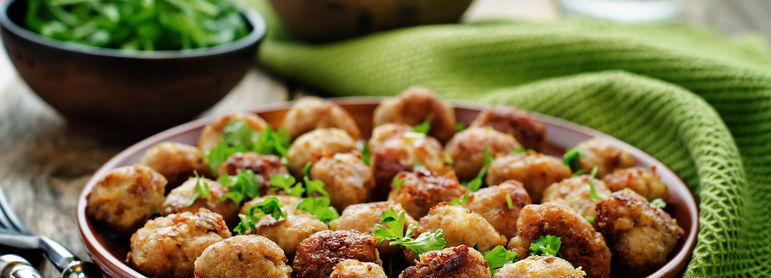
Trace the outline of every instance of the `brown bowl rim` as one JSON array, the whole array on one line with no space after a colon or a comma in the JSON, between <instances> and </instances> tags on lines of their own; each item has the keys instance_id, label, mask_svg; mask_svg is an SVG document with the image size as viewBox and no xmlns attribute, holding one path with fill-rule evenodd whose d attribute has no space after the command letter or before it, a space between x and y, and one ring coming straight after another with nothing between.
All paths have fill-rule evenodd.
<instances>
[{"instance_id":1,"label":"brown bowl rim","mask_svg":"<svg viewBox=\"0 0 771 278\"><path fill-rule=\"evenodd\" d=\"M216 119L218 115L195 120L166 130L143 140L122 151L100 167L84 186L77 202L76 211L77 224L80 236L94 262L98 264L106 274L116 277L146 277L123 262L110 253L97 239L88 221L86 214L86 197L100 177L116 167L121 161L143 149L185 132L200 128ZM677 183L667 185L671 192L681 197L688 212L688 218L692 224L688 230L684 231L685 236L681 248L671 258L668 262L653 273L647 276L648 278L669 277L676 277L684 270L696 242L699 227L698 208L696 201L689 187L667 166L648 154L627 143L599 131L561 119L533 112L529 112L537 119L550 125L605 139L620 147L640 160L656 163L657 172L674 176ZM384 98L378 97L344 97L328 99L341 105L376 105ZM295 101L288 101L250 110L251 113L265 113L289 109ZM463 110L480 111L490 106L453 103L455 110Z\"/></svg>"}]
</instances>

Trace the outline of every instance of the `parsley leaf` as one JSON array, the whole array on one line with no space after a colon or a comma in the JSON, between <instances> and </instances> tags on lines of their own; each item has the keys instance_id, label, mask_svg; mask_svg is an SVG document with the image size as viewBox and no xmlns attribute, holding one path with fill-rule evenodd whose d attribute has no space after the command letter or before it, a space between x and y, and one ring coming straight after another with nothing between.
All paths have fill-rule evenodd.
<instances>
[{"instance_id":1,"label":"parsley leaf","mask_svg":"<svg viewBox=\"0 0 771 278\"><path fill-rule=\"evenodd\" d=\"M404 181L404 179L396 176L392 179L392 186L394 190L398 190L402 185Z\"/></svg>"},{"instance_id":2,"label":"parsley leaf","mask_svg":"<svg viewBox=\"0 0 771 278\"><path fill-rule=\"evenodd\" d=\"M604 197L598 194L598 193L594 184L594 178L597 172L597 166L593 167L593 168L589 178L590 192L590 194L591 200L595 202L604 199Z\"/></svg>"},{"instance_id":3,"label":"parsley leaf","mask_svg":"<svg viewBox=\"0 0 771 278\"><path fill-rule=\"evenodd\" d=\"M558 255L561 244L561 239L562 238L550 235L546 235L540 237L533 242L532 241L529 248L532 252L529 254L532 256L539 255L544 255L548 254L554 256Z\"/></svg>"},{"instance_id":4,"label":"parsley leaf","mask_svg":"<svg viewBox=\"0 0 771 278\"><path fill-rule=\"evenodd\" d=\"M230 146L242 146L246 148L250 149L257 138L256 137L258 134L252 130L246 121L231 121L227 122L223 129L223 137L226 143Z\"/></svg>"},{"instance_id":5,"label":"parsley leaf","mask_svg":"<svg viewBox=\"0 0 771 278\"><path fill-rule=\"evenodd\" d=\"M371 157L371 153L369 147L369 145L367 141L364 141L362 145L361 154L362 152L362 160L364 163L365 164L369 165L369 164Z\"/></svg>"},{"instance_id":6,"label":"parsley leaf","mask_svg":"<svg viewBox=\"0 0 771 278\"><path fill-rule=\"evenodd\" d=\"M431 127L431 122L433 118L430 114L428 117L424 119L424 121L417 125L413 127L413 130L416 132L426 134L430 131Z\"/></svg>"},{"instance_id":7,"label":"parsley leaf","mask_svg":"<svg viewBox=\"0 0 771 278\"><path fill-rule=\"evenodd\" d=\"M457 122L454 129L456 133L457 133L465 129L465 124L461 122Z\"/></svg>"},{"instance_id":8,"label":"parsley leaf","mask_svg":"<svg viewBox=\"0 0 771 278\"><path fill-rule=\"evenodd\" d=\"M595 218L591 216L587 216L586 218L585 216L585 221L586 219L588 223L589 222L591 225L595 225Z\"/></svg>"},{"instance_id":9,"label":"parsley leaf","mask_svg":"<svg viewBox=\"0 0 771 278\"><path fill-rule=\"evenodd\" d=\"M241 214L238 215L241 221L234 229L233 231L243 235L249 228L253 232L257 232L256 224L263 216L270 215L276 220L287 217L287 213L281 210L283 206L276 197L269 197L262 202L252 205L248 210L247 215ZM257 214L254 214L256 210Z\"/></svg>"},{"instance_id":10,"label":"parsley leaf","mask_svg":"<svg viewBox=\"0 0 771 278\"><path fill-rule=\"evenodd\" d=\"M445 154L444 159L443 157L443 161L445 164L452 165L454 162L453 158L449 154Z\"/></svg>"},{"instance_id":11,"label":"parsley leaf","mask_svg":"<svg viewBox=\"0 0 771 278\"><path fill-rule=\"evenodd\" d=\"M302 174L305 176L310 176L310 172L312 168L312 162L308 161L305 165L302 171Z\"/></svg>"},{"instance_id":12,"label":"parsley leaf","mask_svg":"<svg viewBox=\"0 0 771 278\"><path fill-rule=\"evenodd\" d=\"M510 195L508 193L505 197L508 209L510 209L510 210L514 208L513 202Z\"/></svg>"},{"instance_id":13,"label":"parsley leaf","mask_svg":"<svg viewBox=\"0 0 771 278\"><path fill-rule=\"evenodd\" d=\"M531 149L526 149L522 146L519 146L519 147L511 152L511 154L521 154L519 153L531 154L535 153L535 151Z\"/></svg>"},{"instance_id":14,"label":"parsley leaf","mask_svg":"<svg viewBox=\"0 0 771 278\"><path fill-rule=\"evenodd\" d=\"M382 243L387 240L393 240L404 237L404 226L406 219L406 215L404 211L397 213L393 207L392 207L387 210L382 211L381 214L382 219L379 223L375 225L375 230L374 234L375 238L380 240L379 243Z\"/></svg>"},{"instance_id":15,"label":"parsley leaf","mask_svg":"<svg viewBox=\"0 0 771 278\"><path fill-rule=\"evenodd\" d=\"M339 214L334 207L330 206L330 199L327 197L306 197L296 205L298 209L303 210L312 214L319 220L326 224L338 218L339 218Z\"/></svg>"},{"instance_id":16,"label":"parsley leaf","mask_svg":"<svg viewBox=\"0 0 771 278\"><path fill-rule=\"evenodd\" d=\"M487 146L484 146L483 153L484 151L484 165L476 177L470 181L463 184L464 186L468 188L473 192L478 191L481 187L485 176L490 166L490 164L495 158L491 155Z\"/></svg>"},{"instance_id":17,"label":"parsley leaf","mask_svg":"<svg viewBox=\"0 0 771 278\"><path fill-rule=\"evenodd\" d=\"M450 204L453 205L462 205L469 199L470 195L469 191L462 196L462 200L461 198L456 198L450 201Z\"/></svg>"},{"instance_id":18,"label":"parsley leaf","mask_svg":"<svg viewBox=\"0 0 771 278\"><path fill-rule=\"evenodd\" d=\"M405 232L404 227L406 220L406 214L404 210L397 214L394 208L392 207L381 213L382 219L379 224L375 224L375 229L374 236L381 243L386 241L390 241L389 245L394 246L400 246L409 248L418 255L431 251L443 249L446 243L443 237L444 235L441 229L431 233L428 232L420 234L417 238L413 239L412 236L417 229L414 225L410 225Z\"/></svg>"},{"instance_id":19,"label":"parsley leaf","mask_svg":"<svg viewBox=\"0 0 771 278\"><path fill-rule=\"evenodd\" d=\"M261 184L258 182L256 174L250 169L243 169L235 176L224 175L219 178L219 182L224 186L229 187L229 191L217 201L222 202L228 199L232 200L234 203L239 204L246 198L252 199L260 196L260 190Z\"/></svg>"},{"instance_id":20,"label":"parsley leaf","mask_svg":"<svg viewBox=\"0 0 771 278\"><path fill-rule=\"evenodd\" d=\"M651 205L655 207L659 207L657 208L663 209L666 207L666 203L661 199L660 198L656 198L650 202L650 206Z\"/></svg>"},{"instance_id":21,"label":"parsley leaf","mask_svg":"<svg viewBox=\"0 0 771 278\"><path fill-rule=\"evenodd\" d=\"M301 197L305 191L305 189L301 183L297 183L294 177L288 174L284 174L280 175L275 175L271 177L269 183L272 187L269 192L273 193L278 191L283 190L285 194L297 197Z\"/></svg>"},{"instance_id":22,"label":"parsley leaf","mask_svg":"<svg viewBox=\"0 0 771 278\"><path fill-rule=\"evenodd\" d=\"M309 195L313 192L318 192L324 196L325 197L329 197L329 193L324 189L324 182L320 180L311 180L307 177L309 176L304 176L305 186L306 184L306 190Z\"/></svg>"},{"instance_id":23,"label":"parsley leaf","mask_svg":"<svg viewBox=\"0 0 771 278\"><path fill-rule=\"evenodd\" d=\"M190 207L199 197L203 197L208 201L212 200L211 199L210 189L208 183L205 181L201 182L201 177L198 175L197 171L194 171L195 179L196 177L195 192L194 194L188 202L185 207Z\"/></svg>"},{"instance_id":24,"label":"parsley leaf","mask_svg":"<svg viewBox=\"0 0 771 278\"><path fill-rule=\"evenodd\" d=\"M406 236L403 238L389 242L389 245L394 246L401 246L409 248L418 255L428 252L443 249L446 244L443 231L442 229L438 229L434 232L424 232L414 239ZM417 228L411 224L407 231L409 235Z\"/></svg>"},{"instance_id":25,"label":"parsley leaf","mask_svg":"<svg viewBox=\"0 0 771 278\"><path fill-rule=\"evenodd\" d=\"M425 139L426 135L425 133L422 133L410 131L411 132L406 132L403 134L403 138L409 140Z\"/></svg>"},{"instance_id":26,"label":"parsley leaf","mask_svg":"<svg viewBox=\"0 0 771 278\"><path fill-rule=\"evenodd\" d=\"M218 170L221 164L225 162L229 156L235 153L251 151L261 154L273 154L285 157L291 141L291 139L284 127L274 131L269 124L261 133L251 129L246 121L229 121L223 129L223 135L216 146L206 151L205 152L206 161L212 170Z\"/></svg>"},{"instance_id":27,"label":"parsley leaf","mask_svg":"<svg viewBox=\"0 0 771 278\"><path fill-rule=\"evenodd\" d=\"M579 160L583 155L582 151L578 148L568 148L565 153L563 157L563 163L569 167L570 167L571 171L575 172L579 170L580 169L580 165Z\"/></svg>"},{"instance_id":28,"label":"parsley leaf","mask_svg":"<svg viewBox=\"0 0 771 278\"><path fill-rule=\"evenodd\" d=\"M425 168L425 167L421 162L419 159L415 159L414 163L413 164L413 171L416 171L421 168Z\"/></svg>"},{"instance_id":29,"label":"parsley leaf","mask_svg":"<svg viewBox=\"0 0 771 278\"><path fill-rule=\"evenodd\" d=\"M517 259L517 253L508 251L505 247L501 246L497 246L489 251L482 253L483 257L487 262L493 276L497 270L502 267L509 262L515 262Z\"/></svg>"}]
</instances>

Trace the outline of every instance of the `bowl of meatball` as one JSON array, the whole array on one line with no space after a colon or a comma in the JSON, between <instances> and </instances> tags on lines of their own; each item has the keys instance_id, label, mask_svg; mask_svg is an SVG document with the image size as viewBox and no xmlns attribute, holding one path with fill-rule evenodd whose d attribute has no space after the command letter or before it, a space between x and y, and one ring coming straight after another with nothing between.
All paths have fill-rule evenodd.
<instances>
[{"instance_id":1,"label":"bowl of meatball","mask_svg":"<svg viewBox=\"0 0 771 278\"><path fill-rule=\"evenodd\" d=\"M92 259L111 277L627 277L677 277L685 267L696 240L698 213L695 201L686 184L662 163L632 146L597 131L562 120L509 107L484 107L457 105L443 101L428 89L415 86L392 98L306 98L268 108L195 121L167 130L130 147L106 163L85 186L77 204L78 229Z\"/></svg>"}]
</instances>

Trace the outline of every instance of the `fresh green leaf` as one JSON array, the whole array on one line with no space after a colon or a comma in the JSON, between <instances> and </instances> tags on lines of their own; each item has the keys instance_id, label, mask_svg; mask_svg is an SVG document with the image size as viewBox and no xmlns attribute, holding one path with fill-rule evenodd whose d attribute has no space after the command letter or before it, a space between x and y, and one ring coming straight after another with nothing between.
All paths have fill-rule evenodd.
<instances>
[{"instance_id":1,"label":"fresh green leaf","mask_svg":"<svg viewBox=\"0 0 771 278\"><path fill-rule=\"evenodd\" d=\"M532 256L539 255L544 255L549 254L547 255L557 256L561 245L561 239L562 238L550 235L546 235L540 237L533 242L532 241L529 249L532 251L530 255Z\"/></svg>"},{"instance_id":2,"label":"fresh green leaf","mask_svg":"<svg viewBox=\"0 0 771 278\"><path fill-rule=\"evenodd\" d=\"M406 219L406 215L404 211L397 213L392 206L389 210L385 210L381 212L382 220L377 224L375 224L375 231L373 234L380 243L387 241L395 240L404 237L404 227Z\"/></svg>"},{"instance_id":3,"label":"fresh green leaf","mask_svg":"<svg viewBox=\"0 0 771 278\"><path fill-rule=\"evenodd\" d=\"M494 158L490 153L488 147L485 145L483 151L485 164L484 165L476 177L470 181L463 184L464 186L468 188L473 192L478 191L481 187L483 183L483 180Z\"/></svg>"},{"instance_id":4,"label":"fresh green leaf","mask_svg":"<svg viewBox=\"0 0 771 278\"><path fill-rule=\"evenodd\" d=\"M448 165L452 165L454 162L453 158L449 154L445 154L444 159L443 157L443 162Z\"/></svg>"},{"instance_id":5,"label":"fresh green leaf","mask_svg":"<svg viewBox=\"0 0 771 278\"><path fill-rule=\"evenodd\" d=\"M241 234L245 234L248 228L253 232L257 230L256 223L264 216L270 215L276 220L287 217L287 213L281 210L283 206L276 197L268 197L262 202L252 205L248 210L247 214L240 214L238 215L241 221L234 229L234 232ZM257 214L254 214L256 210Z\"/></svg>"},{"instance_id":6,"label":"fresh green leaf","mask_svg":"<svg viewBox=\"0 0 771 278\"><path fill-rule=\"evenodd\" d=\"M581 176L585 174L584 171L579 169L579 170L573 173L572 177L576 177Z\"/></svg>"},{"instance_id":7,"label":"fresh green leaf","mask_svg":"<svg viewBox=\"0 0 771 278\"><path fill-rule=\"evenodd\" d=\"M324 196L325 197L329 197L329 193L324 189L324 182L320 180L311 180L307 177L309 176L304 176L305 186L306 184L306 190L309 195L313 192L317 192Z\"/></svg>"},{"instance_id":8,"label":"fresh green leaf","mask_svg":"<svg viewBox=\"0 0 771 278\"><path fill-rule=\"evenodd\" d=\"M339 214L334 207L330 206L330 201L328 197L306 197L301 201L297 204L297 208L305 211L310 213L315 216L318 220L324 222L322 223L328 224L335 219L339 218Z\"/></svg>"},{"instance_id":9,"label":"fresh green leaf","mask_svg":"<svg viewBox=\"0 0 771 278\"><path fill-rule=\"evenodd\" d=\"M666 203L661 199L660 198L656 198L650 202L650 206L651 205L655 207L658 207L659 209L663 209L666 207Z\"/></svg>"},{"instance_id":10,"label":"fresh green leaf","mask_svg":"<svg viewBox=\"0 0 771 278\"><path fill-rule=\"evenodd\" d=\"M450 201L450 204L453 205L462 205L466 203L470 196L470 195L469 191L462 196L462 199L456 198Z\"/></svg>"},{"instance_id":11,"label":"fresh green leaf","mask_svg":"<svg viewBox=\"0 0 771 278\"><path fill-rule=\"evenodd\" d=\"M424 166L419 159L415 159L415 160L413 164L413 171L416 171L421 168L425 168Z\"/></svg>"},{"instance_id":12,"label":"fresh green leaf","mask_svg":"<svg viewBox=\"0 0 771 278\"><path fill-rule=\"evenodd\" d=\"M593 182L597 172L597 166L593 167L592 171L589 177L590 193L591 200L595 202L596 202L601 200L605 198L597 193L596 187Z\"/></svg>"},{"instance_id":13,"label":"fresh green leaf","mask_svg":"<svg viewBox=\"0 0 771 278\"><path fill-rule=\"evenodd\" d=\"M409 140L414 140L423 139L427 136L426 135L425 133L414 132L410 131L411 132L406 132L403 134L403 138Z\"/></svg>"},{"instance_id":14,"label":"fresh green leaf","mask_svg":"<svg viewBox=\"0 0 771 278\"><path fill-rule=\"evenodd\" d=\"M580 169L580 165L579 161L582 156L583 156L583 152L578 148L568 148L565 153L563 157L563 163L569 167L570 167L571 171L575 172L579 170Z\"/></svg>"},{"instance_id":15,"label":"fresh green leaf","mask_svg":"<svg viewBox=\"0 0 771 278\"><path fill-rule=\"evenodd\" d=\"M312 162L308 161L305 165L302 171L303 175L304 176L308 177L310 176L310 172L312 168Z\"/></svg>"},{"instance_id":16,"label":"fresh green leaf","mask_svg":"<svg viewBox=\"0 0 771 278\"><path fill-rule=\"evenodd\" d=\"M418 255L428 252L443 249L446 244L443 231L442 229L438 229L434 232L424 232L414 239L406 236L403 238L389 242L389 245L394 246L401 246L409 248ZM407 235L412 234L410 230L414 231L417 228L411 225L409 229L408 227Z\"/></svg>"},{"instance_id":17,"label":"fresh green leaf","mask_svg":"<svg viewBox=\"0 0 771 278\"><path fill-rule=\"evenodd\" d=\"M508 209L510 209L510 210L514 208L513 202L510 195L508 193L505 197Z\"/></svg>"},{"instance_id":18,"label":"fresh green leaf","mask_svg":"<svg viewBox=\"0 0 771 278\"><path fill-rule=\"evenodd\" d=\"M229 146L240 146L249 149L251 148L257 134L250 127L246 121L231 121L227 122L223 129L223 137Z\"/></svg>"},{"instance_id":19,"label":"fresh green leaf","mask_svg":"<svg viewBox=\"0 0 771 278\"><path fill-rule=\"evenodd\" d=\"M398 190L402 185L404 181L404 179L396 176L392 179L392 184L393 190Z\"/></svg>"},{"instance_id":20,"label":"fresh green leaf","mask_svg":"<svg viewBox=\"0 0 771 278\"><path fill-rule=\"evenodd\" d=\"M240 204L245 198L252 199L260 196L260 191L261 185L259 182L255 173L249 169L243 169L235 176L224 175L220 176L219 181L221 185L228 187L229 192L219 199L218 202L223 202L227 199L232 200L235 204Z\"/></svg>"},{"instance_id":21,"label":"fresh green leaf","mask_svg":"<svg viewBox=\"0 0 771 278\"><path fill-rule=\"evenodd\" d=\"M465 129L465 124L461 122L457 122L454 129L456 133L457 133Z\"/></svg>"},{"instance_id":22,"label":"fresh green leaf","mask_svg":"<svg viewBox=\"0 0 771 278\"><path fill-rule=\"evenodd\" d=\"M389 245L409 248L419 255L431 251L443 249L446 243L443 237L443 231L440 229L432 233L425 233L421 234L413 240L412 236L418 228L411 224L404 232L404 227L406 220L406 215L404 211L397 213L393 207L381 213L382 219L379 223L375 224L375 229L374 236L381 243L386 241L390 241Z\"/></svg>"},{"instance_id":23,"label":"fresh green leaf","mask_svg":"<svg viewBox=\"0 0 771 278\"><path fill-rule=\"evenodd\" d=\"M535 151L531 149L526 149L522 146L519 146L518 148L511 152L511 154L519 154L523 153L527 154L531 154L535 153Z\"/></svg>"},{"instance_id":24,"label":"fresh green leaf","mask_svg":"<svg viewBox=\"0 0 771 278\"><path fill-rule=\"evenodd\" d=\"M595 218L591 216L587 216L586 218L585 216L585 221L586 219L588 223L589 222L591 225L595 225Z\"/></svg>"},{"instance_id":25,"label":"fresh green leaf","mask_svg":"<svg viewBox=\"0 0 771 278\"><path fill-rule=\"evenodd\" d=\"M417 125L413 127L413 130L416 132L426 134L430 131L431 127L431 122L433 118L430 114L424 121Z\"/></svg>"},{"instance_id":26,"label":"fresh green leaf","mask_svg":"<svg viewBox=\"0 0 771 278\"><path fill-rule=\"evenodd\" d=\"M203 197L208 201L212 200L211 199L210 188L207 182L203 181L202 183L201 178L198 174L197 171L194 171L194 175L196 179L195 189L195 193L194 194L191 198L186 204L185 208L192 206L199 197Z\"/></svg>"},{"instance_id":27,"label":"fresh green leaf","mask_svg":"<svg viewBox=\"0 0 771 278\"><path fill-rule=\"evenodd\" d=\"M371 153L369 147L369 145L367 141L364 141L362 145L362 151L361 149L362 156L362 160L365 164L369 165L371 158Z\"/></svg>"},{"instance_id":28,"label":"fresh green leaf","mask_svg":"<svg viewBox=\"0 0 771 278\"><path fill-rule=\"evenodd\" d=\"M269 192L276 192L282 190L286 194L297 197L301 197L305 191L305 189L301 183L297 183L294 177L288 174L281 174L272 176L269 183L272 187Z\"/></svg>"},{"instance_id":29,"label":"fresh green leaf","mask_svg":"<svg viewBox=\"0 0 771 278\"><path fill-rule=\"evenodd\" d=\"M483 257L487 262L493 276L497 270L502 267L507 263L512 262L516 262L517 258L517 253L508 251L505 247L501 246L497 246L493 248L493 249L483 253Z\"/></svg>"}]
</instances>

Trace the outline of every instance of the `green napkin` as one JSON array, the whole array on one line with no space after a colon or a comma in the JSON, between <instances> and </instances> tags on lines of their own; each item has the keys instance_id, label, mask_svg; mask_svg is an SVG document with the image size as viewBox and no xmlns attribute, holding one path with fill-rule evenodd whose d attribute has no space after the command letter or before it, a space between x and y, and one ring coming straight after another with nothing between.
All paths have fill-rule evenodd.
<instances>
[{"instance_id":1,"label":"green napkin","mask_svg":"<svg viewBox=\"0 0 771 278\"><path fill-rule=\"evenodd\" d=\"M526 23L496 22L415 27L380 33L332 44L314 45L298 42L282 29L274 13L263 0L244 0L267 16L271 34L262 46L259 57L261 65L282 76L339 96L366 95L395 95L411 85L425 85L444 97L459 101L510 105L562 118L597 129L643 149L671 167L690 185L700 202L700 229L697 243L685 275L689 277L722 276L764 276L771 272L771 141L771 58L764 44L753 38L732 41L706 31L674 26L645 27L583 22Z\"/></svg>"}]
</instances>

